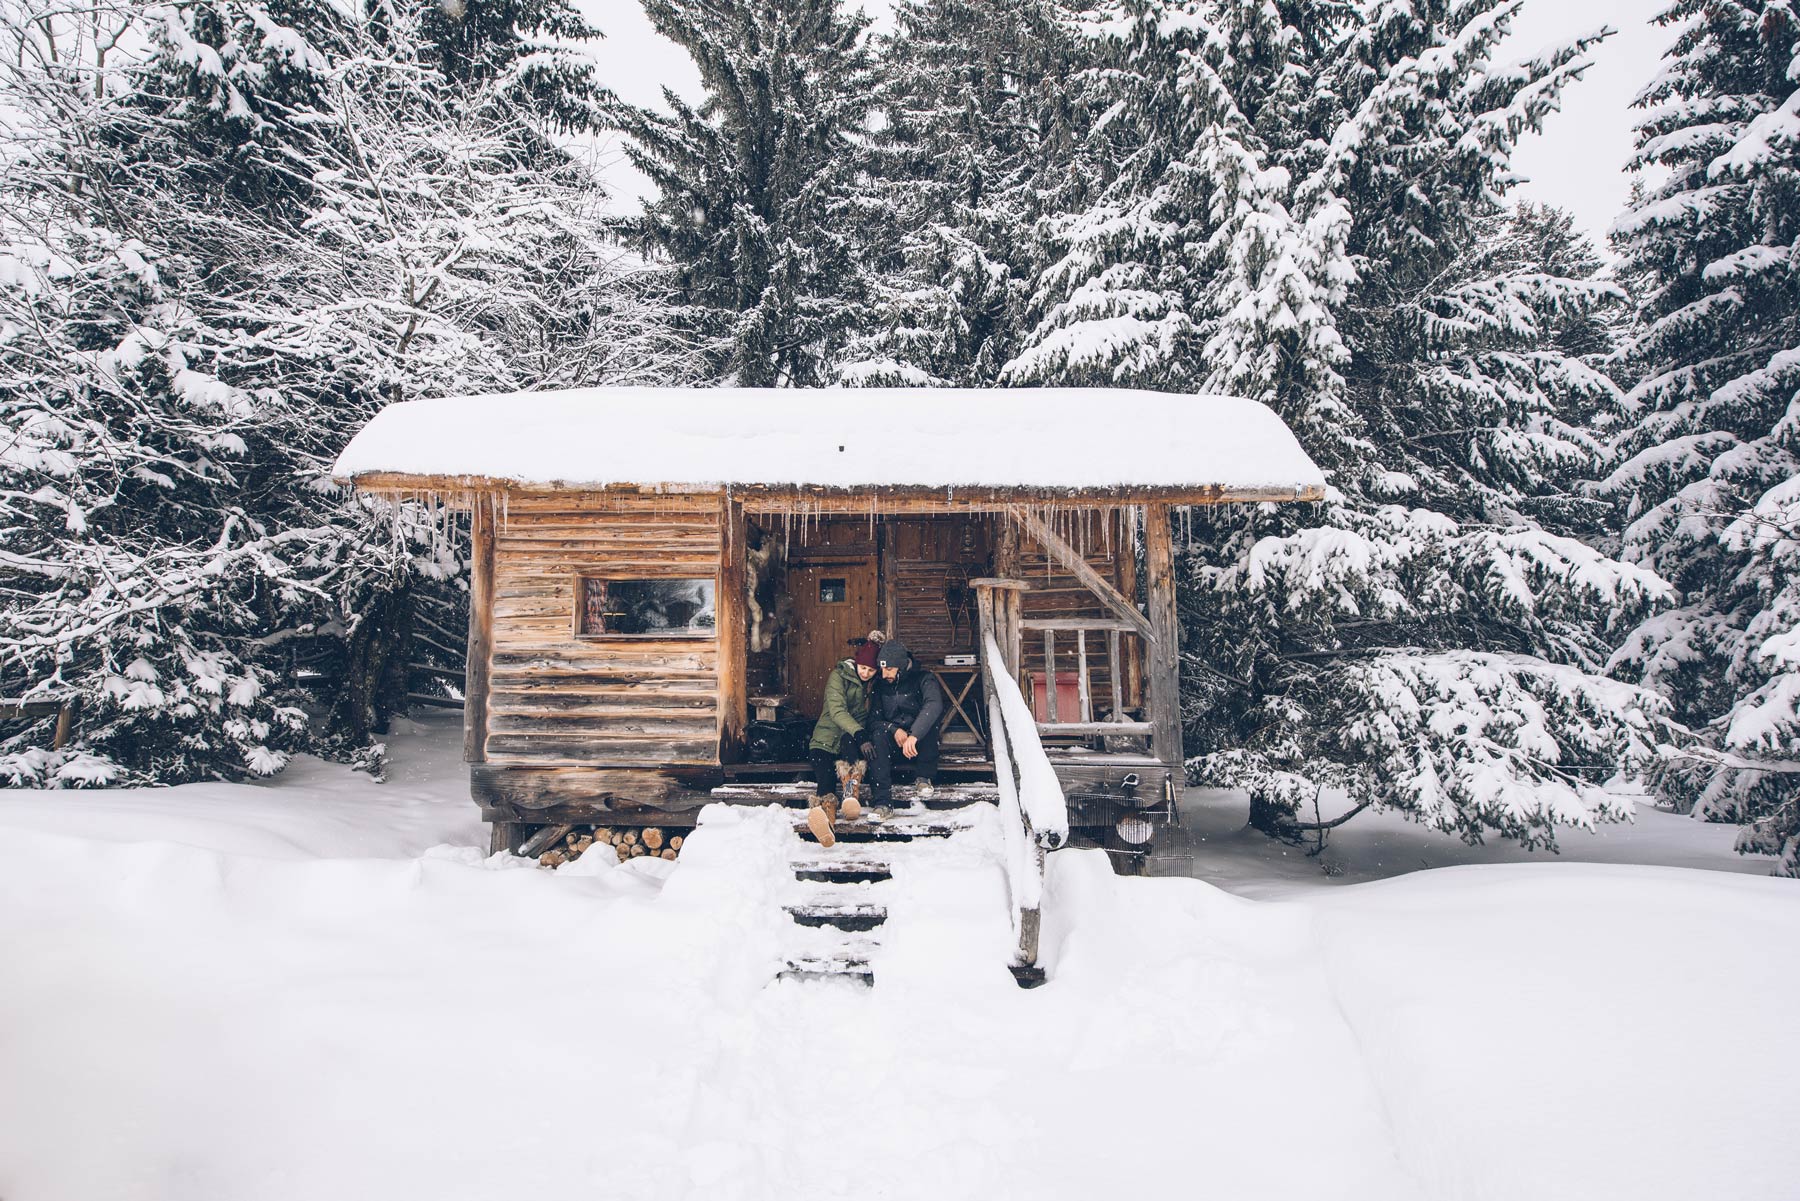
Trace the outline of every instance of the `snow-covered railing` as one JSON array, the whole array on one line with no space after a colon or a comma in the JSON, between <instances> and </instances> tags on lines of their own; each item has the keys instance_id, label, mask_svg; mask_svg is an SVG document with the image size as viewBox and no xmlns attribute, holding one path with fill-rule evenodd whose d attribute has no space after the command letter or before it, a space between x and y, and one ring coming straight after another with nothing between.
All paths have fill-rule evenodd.
<instances>
[{"instance_id":1,"label":"snow-covered railing","mask_svg":"<svg viewBox=\"0 0 1800 1201\"><path fill-rule=\"evenodd\" d=\"M1064 844L1068 836L1068 810L1062 787L1040 741L1037 725L996 638L993 592L1005 586L1005 581L975 581L982 625L982 676L1006 848L1006 870L1016 942L1012 969L1023 984L1035 984L1043 979L1037 959L1046 853Z\"/></svg>"}]
</instances>

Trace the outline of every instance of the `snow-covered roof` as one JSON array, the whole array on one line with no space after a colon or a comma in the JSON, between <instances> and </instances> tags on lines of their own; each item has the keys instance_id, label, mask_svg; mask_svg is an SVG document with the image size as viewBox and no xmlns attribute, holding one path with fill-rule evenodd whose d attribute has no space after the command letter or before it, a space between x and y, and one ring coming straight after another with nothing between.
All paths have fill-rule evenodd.
<instances>
[{"instance_id":1,"label":"snow-covered roof","mask_svg":"<svg viewBox=\"0 0 1800 1201\"><path fill-rule=\"evenodd\" d=\"M506 483L558 487L747 488L787 489L950 488L1029 490L1037 492L1137 491L1262 499L1314 499L1324 487L1323 476L1279 417L1259 402L1235 397L1110 389L712 389L630 387L416 400L389 405L352 440L336 461L333 476L375 486L408 482Z\"/></svg>"}]
</instances>

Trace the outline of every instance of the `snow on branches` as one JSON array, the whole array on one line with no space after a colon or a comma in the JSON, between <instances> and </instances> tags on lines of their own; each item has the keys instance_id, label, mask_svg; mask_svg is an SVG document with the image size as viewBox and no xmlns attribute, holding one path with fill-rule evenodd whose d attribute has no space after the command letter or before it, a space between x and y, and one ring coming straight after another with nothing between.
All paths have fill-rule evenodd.
<instances>
[{"instance_id":1,"label":"snow on branches","mask_svg":"<svg viewBox=\"0 0 1800 1201\"><path fill-rule=\"evenodd\" d=\"M0 517L8 535L0 552L0 695L80 695L86 703L78 748L59 763L34 750L30 729L0 744L0 775L25 784L270 774L296 749L338 739L359 745L399 693L414 589L457 590L458 563L429 515L345 495L328 480L329 464L350 434L391 398L417 393L682 377L687 356L638 266L605 239L599 188L550 138L555 98L519 90L519 55L477 56L494 69L451 72L410 15L384 8L379 22L333 5L309 9L240 2L72 10L15 1L0 7L0 38L15 69L0 77L0 103L8 112L0 235ZM537 5L509 9L526 37Z\"/></svg>"},{"instance_id":2,"label":"snow on branches","mask_svg":"<svg viewBox=\"0 0 1800 1201\"><path fill-rule=\"evenodd\" d=\"M1786 0L1744 0L1730 5L1674 0L1657 19L1673 32L1663 71L1641 92L1636 165L1663 168L1663 183L1640 192L1613 230L1629 276L1642 281L1638 323L1620 366L1639 379L1626 401L1632 420L1620 429L1613 448L1615 467L1602 486L1624 518L1623 553L1665 575L1680 591L1678 606L1631 631L1615 664L1671 698L1677 717L1707 735L1708 744L1661 777L1668 793L1705 815L1753 823L1745 847L1780 853L1787 874L1800 873L1800 668L1793 650L1800 621L1800 514L1794 481L1800 474L1800 305L1792 286L1800 213L1793 182L1800 160L1800 23Z\"/></svg>"}]
</instances>

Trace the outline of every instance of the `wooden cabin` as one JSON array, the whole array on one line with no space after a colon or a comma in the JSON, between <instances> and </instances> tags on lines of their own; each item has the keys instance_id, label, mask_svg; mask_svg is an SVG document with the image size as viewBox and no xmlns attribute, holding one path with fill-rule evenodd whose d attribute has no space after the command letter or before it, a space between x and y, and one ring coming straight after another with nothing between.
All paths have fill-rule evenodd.
<instances>
[{"instance_id":1,"label":"wooden cabin","mask_svg":"<svg viewBox=\"0 0 1800 1201\"><path fill-rule=\"evenodd\" d=\"M345 448L334 473L366 493L430 500L468 510L472 534L465 747L473 794L500 847L515 847L532 827L555 823L681 825L729 781L801 779L805 741L827 671L872 629L902 639L954 698L944 718L945 779L992 780L993 762L979 676L985 668L1016 682L1068 799L1071 827L1101 834L1129 815L1172 814L1183 763L1172 512L1183 505L1318 500L1324 479L1277 416L1252 400L1123 390L796 390L606 388L403 402L386 408Z\"/></svg>"}]
</instances>

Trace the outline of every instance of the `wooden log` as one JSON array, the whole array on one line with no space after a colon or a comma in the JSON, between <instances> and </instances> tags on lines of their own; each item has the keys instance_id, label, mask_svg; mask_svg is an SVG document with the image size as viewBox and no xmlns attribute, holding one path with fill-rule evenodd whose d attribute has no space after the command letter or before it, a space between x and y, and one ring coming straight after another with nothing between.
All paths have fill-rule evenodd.
<instances>
[{"instance_id":1,"label":"wooden log","mask_svg":"<svg viewBox=\"0 0 1800 1201\"><path fill-rule=\"evenodd\" d=\"M568 857L564 852L556 850L548 850L537 858L541 866L553 868L560 866L568 862Z\"/></svg>"},{"instance_id":2,"label":"wooden log","mask_svg":"<svg viewBox=\"0 0 1800 1201\"><path fill-rule=\"evenodd\" d=\"M471 789L476 800L484 805L505 806L526 811L541 810L560 805L585 805L593 808L598 816L606 809L626 807L698 807L710 800L704 788L692 787L670 773L652 768L603 768L487 765L471 768Z\"/></svg>"},{"instance_id":3,"label":"wooden log","mask_svg":"<svg viewBox=\"0 0 1800 1201\"><path fill-rule=\"evenodd\" d=\"M496 734L488 738L488 760L493 763L526 766L638 767L651 769L666 765L684 764L698 766L715 765L716 744L713 739L667 739L647 736L628 739L601 739L590 736L549 737L530 734Z\"/></svg>"},{"instance_id":4,"label":"wooden log","mask_svg":"<svg viewBox=\"0 0 1800 1201\"><path fill-rule=\"evenodd\" d=\"M674 851L679 852L685 840L683 835L675 835L670 838L668 844L668 849Z\"/></svg>"},{"instance_id":5,"label":"wooden log","mask_svg":"<svg viewBox=\"0 0 1800 1201\"><path fill-rule=\"evenodd\" d=\"M747 523L741 503L728 496L722 499L719 516L722 527L715 600L715 623L718 642L717 757L720 763L738 762L743 756L747 718L748 582L746 575Z\"/></svg>"},{"instance_id":6,"label":"wooden log","mask_svg":"<svg viewBox=\"0 0 1800 1201\"><path fill-rule=\"evenodd\" d=\"M645 846L652 850L657 850L661 848L664 842L664 832L658 827L646 827L641 832L640 837Z\"/></svg>"},{"instance_id":7,"label":"wooden log","mask_svg":"<svg viewBox=\"0 0 1800 1201\"><path fill-rule=\"evenodd\" d=\"M525 857L538 856L562 840L573 828L568 825L553 825L543 827L526 840L518 852Z\"/></svg>"},{"instance_id":8,"label":"wooden log","mask_svg":"<svg viewBox=\"0 0 1800 1201\"><path fill-rule=\"evenodd\" d=\"M470 615L465 664L464 743L464 762L480 763L485 761L488 730L488 698L493 640L493 613L495 578L495 498L491 492L476 496L471 514L470 591Z\"/></svg>"},{"instance_id":9,"label":"wooden log","mask_svg":"<svg viewBox=\"0 0 1800 1201\"><path fill-rule=\"evenodd\" d=\"M678 857L676 850L672 848L666 848L660 852L660 857L666 860L675 861Z\"/></svg>"},{"instance_id":10,"label":"wooden log","mask_svg":"<svg viewBox=\"0 0 1800 1201\"><path fill-rule=\"evenodd\" d=\"M1152 751L1159 760L1178 770L1182 761L1182 733L1180 724L1179 633L1174 572L1172 517L1167 505L1151 504L1145 507L1146 591L1153 635L1148 642L1148 694L1147 715L1153 726Z\"/></svg>"}]
</instances>

